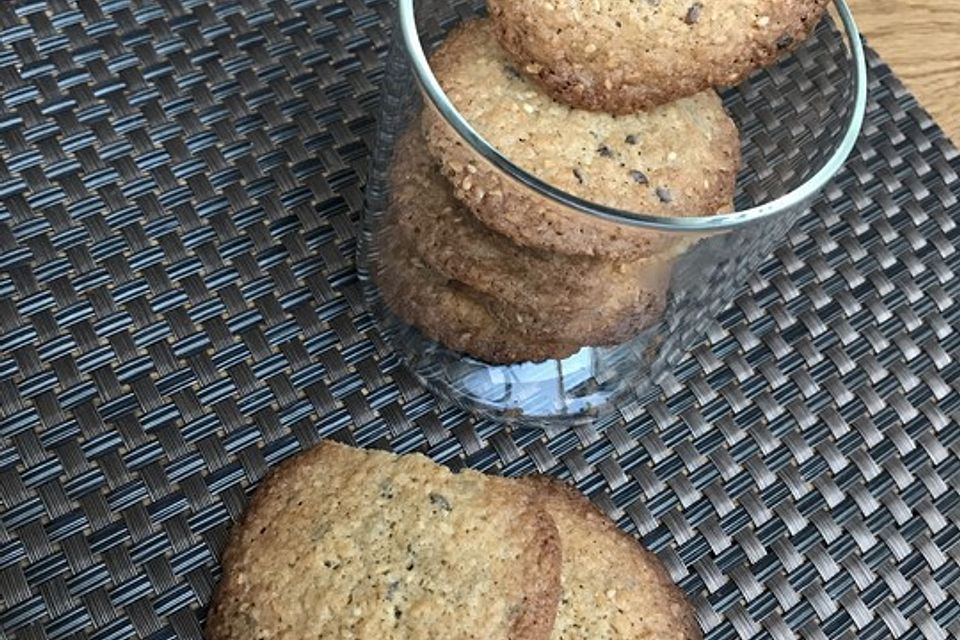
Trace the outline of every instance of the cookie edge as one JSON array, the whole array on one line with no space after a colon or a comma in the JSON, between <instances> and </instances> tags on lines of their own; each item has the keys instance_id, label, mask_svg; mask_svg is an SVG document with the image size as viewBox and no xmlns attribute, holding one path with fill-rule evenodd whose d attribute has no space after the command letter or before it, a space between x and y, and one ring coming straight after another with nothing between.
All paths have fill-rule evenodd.
<instances>
[{"instance_id":1,"label":"cookie edge","mask_svg":"<svg viewBox=\"0 0 960 640\"><path fill-rule=\"evenodd\" d=\"M702 640L703 634L692 604L687 596L673 580L662 561L658 556L644 547L637 539L621 529L587 497L570 485L555 478L540 474L523 477L520 481L526 485L529 492L539 499L543 492L549 492L565 501L570 507L572 512L583 518L587 528L595 523L606 533L627 541L635 548L641 561L657 575L659 584L668 600L679 605L686 613L678 622L683 629L687 640Z\"/></svg>"}]
</instances>

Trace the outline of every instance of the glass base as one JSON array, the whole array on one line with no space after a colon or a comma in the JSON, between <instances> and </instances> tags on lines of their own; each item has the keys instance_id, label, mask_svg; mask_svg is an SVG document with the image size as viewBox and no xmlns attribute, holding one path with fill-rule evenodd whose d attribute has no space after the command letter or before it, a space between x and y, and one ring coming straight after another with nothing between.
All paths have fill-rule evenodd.
<instances>
[{"instance_id":1,"label":"glass base","mask_svg":"<svg viewBox=\"0 0 960 640\"><path fill-rule=\"evenodd\" d=\"M393 316L381 307L381 326L389 326L388 336L407 366L431 391L479 416L505 421L518 426L545 429L562 428L595 421L616 411L617 405L629 397L636 398L653 389L657 369L651 366L655 331L648 330L627 343L612 347L586 347L564 359L506 365L494 365L449 350Z\"/></svg>"},{"instance_id":2,"label":"glass base","mask_svg":"<svg viewBox=\"0 0 960 640\"><path fill-rule=\"evenodd\" d=\"M402 327L393 339L406 345L407 362L418 377L436 392L481 415L529 427L567 426L595 420L616 410L616 404L626 392L637 394L653 386L649 381L638 380L636 376L625 377L623 370L627 366L635 373L646 369L637 359L648 340L637 339L627 344L608 348L586 347L565 359L507 365L493 365L451 352L409 327ZM631 383L628 390L623 383L628 378Z\"/></svg>"},{"instance_id":3,"label":"glass base","mask_svg":"<svg viewBox=\"0 0 960 640\"><path fill-rule=\"evenodd\" d=\"M423 104L406 43L397 38L386 63L383 105L365 196L365 211L358 246L360 272L377 325L399 357L429 389L446 400L481 417L502 420L518 426L549 429L597 421L623 407L650 399L658 384L703 336L710 322L735 299L739 289L766 256L778 248L825 178L842 163L862 121L865 92L862 52L848 13L843 13L848 34L847 43L828 18L802 48L773 67L758 72L745 83L723 92L724 105L741 130L743 167L738 178L735 212L719 229L707 224L710 233L691 234L688 225L676 225L664 231L691 243L682 254L672 257L672 273L665 295L666 305L659 320L629 341L613 347L586 347L564 360L496 366L447 349L400 320L386 308L376 286L368 279L368 270L377 268L376 251L389 216L391 159L403 131L417 124ZM461 6L417 0L419 38L428 45L440 41L449 28L466 16L482 11L483 1Z\"/></svg>"}]
</instances>

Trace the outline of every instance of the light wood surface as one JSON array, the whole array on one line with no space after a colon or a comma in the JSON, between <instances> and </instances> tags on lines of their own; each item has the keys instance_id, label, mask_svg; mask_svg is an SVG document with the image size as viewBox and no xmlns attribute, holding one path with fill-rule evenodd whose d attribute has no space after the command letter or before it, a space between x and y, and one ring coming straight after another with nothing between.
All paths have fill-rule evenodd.
<instances>
[{"instance_id":1,"label":"light wood surface","mask_svg":"<svg viewBox=\"0 0 960 640\"><path fill-rule=\"evenodd\" d=\"M955 142L960 143L960 0L848 0L854 12L858 25L867 38L870 45L875 48Z\"/></svg>"}]
</instances>

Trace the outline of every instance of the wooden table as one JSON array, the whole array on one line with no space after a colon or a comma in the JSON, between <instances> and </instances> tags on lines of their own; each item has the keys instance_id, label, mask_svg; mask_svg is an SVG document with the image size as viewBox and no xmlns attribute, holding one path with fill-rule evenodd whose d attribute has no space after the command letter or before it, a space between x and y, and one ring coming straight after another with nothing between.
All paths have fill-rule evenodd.
<instances>
[{"instance_id":1,"label":"wooden table","mask_svg":"<svg viewBox=\"0 0 960 640\"><path fill-rule=\"evenodd\" d=\"M871 46L875 48L955 142L960 144L960 0L849 0L861 31L865 34Z\"/></svg>"}]
</instances>

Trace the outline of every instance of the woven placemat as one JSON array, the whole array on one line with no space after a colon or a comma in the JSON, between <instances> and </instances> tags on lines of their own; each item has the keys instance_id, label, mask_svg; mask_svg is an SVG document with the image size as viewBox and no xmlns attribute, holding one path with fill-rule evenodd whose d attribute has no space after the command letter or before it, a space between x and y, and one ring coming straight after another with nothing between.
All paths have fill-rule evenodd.
<instances>
[{"instance_id":1,"label":"woven placemat","mask_svg":"<svg viewBox=\"0 0 960 640\"><path fill-rule=\"evenodd\" d=\"M870 57L872 98L868 123L853 157L802 224L664 385L660 399L625 405L620 418L554 435L473 421L455 408L439 405L401 368L364 308L353 256L386 31L383 0L291 0L27 1L0 4L0 629L4 638L198 638L228 526L268 467L323 438L428 453L441 462L511 474L544 471L572 480L623 526L657 550L680 585L692 596L708 638L946 638L960 636L960 325L957 228L960 156L875 55Z\"/></svg>"}]
</instances>

